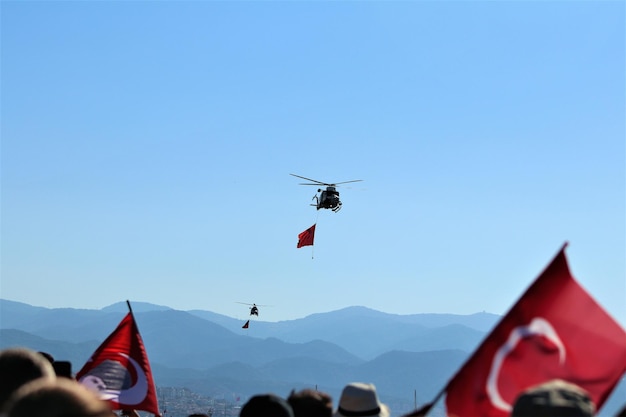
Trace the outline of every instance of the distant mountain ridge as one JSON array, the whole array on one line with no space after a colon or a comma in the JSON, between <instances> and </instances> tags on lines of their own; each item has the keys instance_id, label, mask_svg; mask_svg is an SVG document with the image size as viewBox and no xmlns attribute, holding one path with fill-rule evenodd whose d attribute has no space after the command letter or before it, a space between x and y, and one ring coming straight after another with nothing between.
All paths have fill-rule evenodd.
<instances>
[{"instance_id":1,"label":"distant mountain ridge","mask_svg":"<svg viewBox=\"0 0 626 417\"><path fill-rule=\"evenodd\" d=\"M254 321L254 328L247 332L257 338L273 337L289 343L303 343L315 340L323 340L337 345L363 359L370 359L390 350L422 351L436 349L472 349L496 323L500 316L487 313L479 313L467 316L447 314L428 314L402 315L384 313L357 305L328 313L317 313L301 319L273 322ZM45 338L81 342L92 339L101 340L114 327L128 310L127 303L121 302L96 310L60 308L52 309L29 306L23 303L0 299L0 329L16 328ZM203 310L180 311L163 306L142 302L132 302L131 305L145 339L153 331L152 324L143 324L143 319L153 324L155 314L159 322L158 331L180 336L181 330L177 320L182 320L182 315L189 315L183 321L187 331L199 331L203 337L215 336L206 334L206 321L240 334L242 320Z\"/></svg>"},{"instance_id":2,"label":"distant mountain ridge","mask_svg":"<svg viewBox=\"0 0 626 417\"><path fill-rule=\"evenodd\" d=\"M331 312L314 314L301 319L278 322L254 321L252 332L241 329L242 320L203 310L182 311L148 303L131 302L132 307L148 353L157 385L185 387L202 394L214 397L239 396L243 398L262 392L274 392L285 396L293 389L316 387L338 399L343 385L351 381L375 382L383 401L389 403L394 417L413 410L415 393L422 403L432 400L499 320L500 316L484 313L470 315L434 314L399 315L383 313L361 306L350 307ZM51 309L0 299L0 348L23 346L52 353L57 359L70 360L77 372L97 347L113 330L128 311L127 303L117 303L99 310L71 309ZM626 384L622 383L605 406L606 416L620 407L626 397ZM430 415L436 417L444 414L440 403Z\"/></svg>"},{"instance_id":3,"label":"distant mountain ridge","mask_svg":"<svg viewBox=\"0 0 626 417\"><path fill-rule=\"evenodd\" d=\"M426 395L439 389L468 354L457 346L473 347L484 336L484 332L458 323L469 323L476 327L488 326L489 316L468 317L448 315L403 316L383 313L363 307L349 307L335 312L316 314L301 319L272 323L254 320L252 332L241 329L242 321L212 312L195 310L187 312L147 303L131 302L132 307L153 368L158 385L187 387L205 395L218 396L235 392L243 396L269 390L285 395L292 389L316 386L338 397L344 384L353 380L377 381L382 396L398 410L411 410L412 390L419 388ZM108 336L128 310L126 303L118 303L99 310L69 309L48 309L0 299L0 348L22 345L52 353L55 357L71 361L79 370L100 343ZM430 339L438 332L446 334L441 343ZM422 352L434 344L444 349L439 352ZM423 378L422 366L428 366L430 376ZM492 316L491 326L498 317ZM417 335L425 334L425 341ZM417 368L411 370L407 363Z\"/></svg>"}]
</instances>

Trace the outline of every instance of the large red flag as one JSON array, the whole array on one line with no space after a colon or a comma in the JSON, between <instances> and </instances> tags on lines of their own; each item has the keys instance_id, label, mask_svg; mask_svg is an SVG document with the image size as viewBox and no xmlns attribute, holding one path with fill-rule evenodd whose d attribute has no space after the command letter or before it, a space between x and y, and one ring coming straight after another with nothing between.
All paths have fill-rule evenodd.
<instances>
[{"instance_id":1,"label":"large red flag","mask_svg":"<svg viewBox=\"0 0 626 417\"><path fill-rule=\"evenodd\" d=\"M132 409L146 411L158 416L160 415L154 382L147 355L140 334L131 311L124 318L118 326L98 348L84 366L76 375L76 379L82 384L96 391L102 399L108 400L114 409Z\"/></svg>"},{"instance_id":2,"label":"large red flag","mask_svg":"<svg viewBox=\"0 0 626 417\"><path fill-rule=\"evenodd\" d=\"M298 239L297 248L299 248L305 246L312 246L314 243L314 237L316 224L315 224L309 228L298 235Z\"/></svg>"},{"instance_id":3,"label":"large red flag","mask_svg":"<svg viewBox=\"0 0 626 417\"><path fill-rule=\"evenodd\" d=\"M529 387L549 380L559 378L578 385L588 391L597 408L601 407L626 370L626 333L578 283L571 275L563 247L551 263L521 297L448 384L447 388L446 405L448 417L509 417L515 399L519 393Z\"/></svg>"}]
</instances>

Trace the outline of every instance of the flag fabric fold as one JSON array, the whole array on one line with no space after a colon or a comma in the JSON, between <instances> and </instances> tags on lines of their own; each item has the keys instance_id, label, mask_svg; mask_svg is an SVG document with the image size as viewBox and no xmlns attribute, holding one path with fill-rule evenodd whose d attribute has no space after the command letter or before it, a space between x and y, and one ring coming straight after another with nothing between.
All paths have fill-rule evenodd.
<instances>
[{"instance_id":1,"label":"flag fabric fold","mask_svg":"<svg viewBox=\"0 0 626 417\"><path fill-rule=\"evenodd\" d=\"M76 380L87 387L93 390L103 399L109 401L113 409L120 410L132 409L146 411L160 417L155 385L150 366L143 342L131 311L123 319L116 328L96 350L88 361L76 375Z\"/></svg>"},{"instance_id":2,"label":"flag fabric fold","mask_svg":"<svg viewBox=\"0 0 626 417\"><path fill-rule=\"evenodd\" d=\"M304 231L298 235L298 239L297 248L300 248L304 246L312 246L314 243L314 239L316 224L314 224L309 228Z\"/></svg>"},{"instance_id":3,"label":"flag fabric fold","mask_svg":"<svg viewBox=\"0 0 626 417\"><path fill-rule=\"evenodd\" d=\"M446 409L449 417L509 417L516 396L528 387L554 379L562 379L575 384L588 391L597 408L601 407L626 371L626 332L578 283L570 273L564 246L554 259L503 318L446 386Z\"/></svg>"}]
</instances>

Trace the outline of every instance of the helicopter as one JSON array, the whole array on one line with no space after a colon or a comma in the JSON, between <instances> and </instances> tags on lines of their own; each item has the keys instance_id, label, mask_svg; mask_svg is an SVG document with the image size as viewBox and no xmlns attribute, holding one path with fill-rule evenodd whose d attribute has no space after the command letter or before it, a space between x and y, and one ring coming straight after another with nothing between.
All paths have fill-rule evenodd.
<instances>
[{"instance_id":1,"label":"helicopter","mask_svg":"<svg viewBox=\"0 0 626 417\"><path fill-rule=\"evenodd\" d=\"M258 317L258 307L255 303L251 304L247 303L238 302L236 303L243 304L250 306L250 316L254 316L253 315Z\"/></svg>"},{"instance_id":2,"label":"helicopter","mask_svg":"<svg viewBox=\"0 0 626 417\"><path fill-rule=\"evenodd\" d=\"M317 202L311 205L316 207L318 209L330 209L336 213L341 209L342 204L339 198L339 193L336 189L336 185L361 181L363 180L355 180L333 183L326 183L308 178L293 174L289 174L291 175L314 183L302 183L299 185L309 185L326 186L326 190L318 189L319 196L316 194L313 198Z\"/></svg>"}]
</instances>

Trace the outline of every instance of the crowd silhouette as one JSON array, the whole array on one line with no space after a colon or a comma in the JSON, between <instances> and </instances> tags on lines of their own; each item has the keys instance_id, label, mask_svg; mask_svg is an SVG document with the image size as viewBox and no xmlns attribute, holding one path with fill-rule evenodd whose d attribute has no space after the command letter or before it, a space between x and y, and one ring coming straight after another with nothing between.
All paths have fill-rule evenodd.
<instances>
[{"instance_id":1,"label":"crowd silhouette","mask_svg":"<svg viewBox=\"0 0 626 417\"><path fill-rule=\"evenodd\" d=\"M68 365L54 366L59 363L48 353L19 347L0 350L0 417L110 417L118 415L108 402L67 374ZM350 382L344 386L336 407L331 396L327 393L313 389L293 390L284 398L274 393L264 393L253 396L241 408L239 417L390 417L390 408L380 400L374 383ZM561 380L553 380L530 388L519 394L509 417L595 417L597 412L595 405L586 391L574 384ZM401 417L419 417L427 415L431 407L423 407ZM118 410L121 416L135 417L139 415L135 410ZM626 406L615 416L626 417ZM205 414L192 414L187 417L210 417Z\"/></svg>"}]
</instances>

